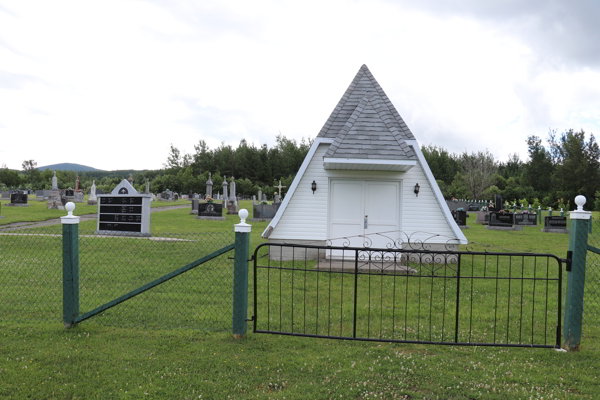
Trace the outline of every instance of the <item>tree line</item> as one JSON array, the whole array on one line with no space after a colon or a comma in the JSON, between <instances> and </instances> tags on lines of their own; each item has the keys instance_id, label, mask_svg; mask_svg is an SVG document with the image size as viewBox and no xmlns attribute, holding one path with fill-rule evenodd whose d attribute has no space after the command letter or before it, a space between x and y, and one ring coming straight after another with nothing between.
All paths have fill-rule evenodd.
<instances>
[{"instance_id":1,"label":"tree line","mask_svg":"<svg viewBox=\"0 0 600 400\"><path fill-rule=\"evenodd\" d=\"M510 154L506 162L498 162L488 150L469 153L455 154L435 145L422 146L422 151L443 194L446 199L459 198L482 200L492 200L497 193L510 202L534 204L546 207L574 209L573 199L578 195L584 195L588 200L587 207L600 210L600 148L592 133L587 141L584 129L578 132L570 129L562 133L551 130L547 138L548 147L543 146L541 137L533 135L527 137L528 161L521 160L518 154Z\"/></svg>"},{"instance_id":2,"label":"tree line","mask_svg":"<svg viewBox=\"0 0 600 400\"><path fill-rule=\"evenodd\" d=\"M593 134L587 139L584 130L577 132L571 129L559 134L555 131L550 131L547 138L548 145L544 146L540 137L532 135L527 138L528 160L523 161L518 154L509 154L507 162L500 162L487 150L460 154L450 153L441 146L429 145L420 147L445 198L461 198L483 200L492 200L497 193L509 201L524 202L548 207L573 209L572 201L576 195L583 194L588 200L588 207L600 210L600 149ZM229 183L235 177L237 193L246 196L255 195L260 189L263 193L274 194L279 179L288 189L313 142L309 139L298 142L279 134L276 138L276 145L270 148L265 144L259 147L242 140L236 148L223 144L211 150L203 139L195 145L193 154L183 154L172 144L161 170L125 171L100 171L80 172L80 187L85 190L90 188L94 179L97 188L109 192L123 179L131 174L137 190L143 191L146 180L150 182L152 193L170 190L183 194L196 193L205 194L209 171L212 175L213 193L222 192L222 183L226 176ZM25 160L22 172L0 168L0 190L19 188L40 189L51 189L52 170L38 171L34 160ZM76 171L57 171L59 188L75 187Z\"/></svg>"}]
</instances>

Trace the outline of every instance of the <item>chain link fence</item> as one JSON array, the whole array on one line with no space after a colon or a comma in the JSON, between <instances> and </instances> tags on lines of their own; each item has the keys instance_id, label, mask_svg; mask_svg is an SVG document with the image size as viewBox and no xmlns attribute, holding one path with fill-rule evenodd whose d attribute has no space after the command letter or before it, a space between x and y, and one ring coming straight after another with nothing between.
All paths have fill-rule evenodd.
<instances>
[{"instance_id":1,"label":"chain link fence","mask_svg":"<svg viewBox=\"0 0 600 400\"><path fill-rule=\"evenodd\" d=\"M596 326L600 326L600 255L592 251L587 251L584 303L584 324ZM591 220L592 229L588 236L588 244L596 248L600 248L600 219L596 218Z\"/></svg>"},{"instance_id":2,"label":"chain link fence","mask_svg":"<svg viewBox=\"0 0 600 400\"><path fill-rule=\"evenodd\" d=\"M225 233L165 234L148 238L132 237L102 236L90 231L79 231L80 259L80 314L87 312L234 242L234 232ZM82 323L99 323L119 326L170 327L184 327L208 330L231 330L232 278L233 252L228 252L166 282L101 313ZM0 318L4 321L36 320L62 322L62 234L61 225L37 230L0 232Z\"/></svg>"}]
</instances>

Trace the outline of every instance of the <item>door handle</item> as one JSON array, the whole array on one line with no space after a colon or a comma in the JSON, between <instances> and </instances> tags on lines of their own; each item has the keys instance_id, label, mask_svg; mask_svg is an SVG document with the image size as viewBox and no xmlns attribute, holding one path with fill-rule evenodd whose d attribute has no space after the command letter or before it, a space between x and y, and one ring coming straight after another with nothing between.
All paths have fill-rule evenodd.
<instances>
[{"instance_id":1,"label":"door handle","mask_svg":"<svg viewBox=\"0 0 600 400\"><path fill-rule=\"evenodd\" d=\"M365 215L364 220L364 229L368 229L368 215Z\"/></svg>"}]
</instances>

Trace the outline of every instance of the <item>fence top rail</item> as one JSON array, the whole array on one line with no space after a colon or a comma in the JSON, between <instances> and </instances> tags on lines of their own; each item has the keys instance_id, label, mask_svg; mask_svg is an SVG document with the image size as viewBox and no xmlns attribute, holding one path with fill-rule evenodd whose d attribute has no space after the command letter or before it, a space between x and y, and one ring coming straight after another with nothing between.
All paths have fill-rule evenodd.
<instances>
[{"instance_id":1,"label":"fence top rail","mask_svg":"<svg viewBox=\"0 0 600 400\"><path fill-rule=\"evenodd\" d=\"M256 255L261 247L275 247L302 248L321 250L319 249L330 250L339 250L365 252L365 251L372 252L403 253L410 253L419 254L423 253L436 254L461 255L475 255L498 256L525 257L544 257L553 258L560 263L564 260L554 254L548 253L516 252L499 252L477 251L442 250L416 249L386 248L355 247L345 246L310 245L306 244L277 243L262 243L257 246L255 250Z\"/></svg>"}]
</instances>

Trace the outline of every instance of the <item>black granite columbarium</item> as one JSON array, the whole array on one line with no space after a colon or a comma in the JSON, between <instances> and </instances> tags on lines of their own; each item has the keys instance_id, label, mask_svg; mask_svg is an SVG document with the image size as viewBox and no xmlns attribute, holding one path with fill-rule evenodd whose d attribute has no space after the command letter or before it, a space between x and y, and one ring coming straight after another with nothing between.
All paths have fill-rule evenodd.
<instances>
[{"instance_id":1,"label":"black granite columbarium","mask_svg":"<svg viewBox=\"0 0 600 400\"><path fill-rule=\"evenodd\" d=\"M529 226L533 226L537 225L537 214L519 213L518 214L514 214L514 224L517 225Z\"/></svg>"}]
</instances>

